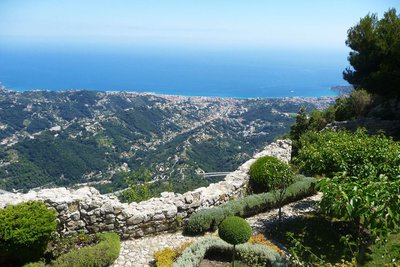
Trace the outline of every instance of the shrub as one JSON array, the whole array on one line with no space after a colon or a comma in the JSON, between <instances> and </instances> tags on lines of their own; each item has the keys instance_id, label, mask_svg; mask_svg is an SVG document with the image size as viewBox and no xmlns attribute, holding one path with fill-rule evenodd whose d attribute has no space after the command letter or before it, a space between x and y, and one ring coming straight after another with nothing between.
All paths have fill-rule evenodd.
<instances>
[{"instance_id":1,"label":"shrub","mask_svg":"<svg viewBox=\"0 0 400 267\"><path fill-rule=\"evenodd\" d=\"M342 121L349 120L366 115L376 103L373 102L379 102L375 95L373 96L364 90L359 89L357 90L353 90L350 95L345 95L337 98L334 105L329 107L323 111L313 110L308 118L305 108L300 109L295 122L291 127L290 134L290 138L292 141L292 157L297 156L298 152L301 147L300 138L309 132L317 132L325 128L326 125L335 121ZM392 117L393 115L390 107L386 112L385 109L379 111L375 110L376 115L386 117ZM388 110L388 114L380 114L383 113L387 113Z\"/></svg>"},{"instance_id":2,"label":"shrub","mask_svg":"<svg viewBox=\"0 0 400 267\"><path fill-rule=\"evenodd\" d=\"M342 96L336 99L334 107L335 107L335 119L339 121L343 121L348 120L354 118L355 115L353 110L352 108L352 104L349 97L345 96ZM311 130L315 130L317 129L313 129Z\"/></svg>"},{"instance_id":3,"label":"shrub","mask_svg":"<svg viewBox=\"0 0 400 267\"><path fill-rule=\"evenodd\" d=\"M187 241L183 243L173 250L175 251L177 256L178 256L182 255L183 251L193 243L193 241Z\"/></svg>"},{"instance_id":4,"label":"shrub","mask_svg":"<svg viewBox=\"0 0 400 267\"><path fill-rule=\"evenodd\" d=\"M33 262L23 265L23 267L44 267L46 266L45 262L41 261L37 261L39 262Z\"/></svg>"},{"instance_id":5,"label":"shrub","mask_svg":"<svg viewBox=\"0 0 400 267\"><path fill-rule=\"evenodd\" d=\"M170 248L166 248L164 249L155 253L156 266L159 267L172 267L173 263L173 259L174 260L176 256L176 252L172 249Z\"/></svg>"},{"instance_id":6,"label":"shrub","mask_svg":"<svg viewBox=\"0 0 400 267\"><path fill-rule=\"evenodd\" d=\"M60 256L69 252L74 249L78 249L82 247L96 245L99 241L99 235L91 235L81 232L81 233L68 236L61 236L58 234L54 234L48 244L47 249L45 253L45 257L46 261L54 260Z\"/></svg>"},{"instance_id":7,"label":"shrub","mask_svg":"<svg viewBox=\"0 0 400 267\"><path fill-rule=\"evenodd\" d=\"M252 236L251 236L248 242L251 244L258 244L262 245L267 246L276 251L280 254L283 255L284 253L281 249L271 242L272 241L267 240L263 234L256 234Z\"/></svg>"},{"instance_id":8,"label":"shrub","mask_svg":"<svg viewBox=\"0 0 400 267\"><path fill-rule=\"evenodd\" d=\"M235 216L231 216L224 219L219 226L218 231L219 236L225 241L230 244L235 245L241 244L246 242L250 239L252 231L250 226L248 222L244 219L240 217Z\"/></svg>"},{"instance_id":9,"label":"shrub","mask_svg":"<svg viewBox=\"0 0 400 267\"><path fill-rule=\"evenodd\" d=\"M351 221L360 230L355 236L358 249L357 256L357 262L363 262L367 247L370 240L385 240L390 233L394 232L398 232L398 226L400 222L400 179L396 179L391 181L386 176L382 175L374 181L367 179L361 179L358 177L346 177L346 176L322 179L317 185L323 194L320 205L323 212L333 217L347 221ZM367 235L362 233L368 233Z\"/></svg>"},{"instance_id":10,"label":"shrub","mask_svg":"<svg viewBox=\"0 0 400 267\"><path fill-rule=\"evenodd\" d=\"M273 250L263 245L257 244L252 245L250 244L242 244L236 247L238 254L238 258L249 266L257 267L258 266L262 267L267 266L272 266L276 267L287 266L286 259L285 261L284 256Z\"/></svg>"},{"instance_id":11,"label":"shrub","mask_svg":"<svg viewBox=\"0 0 400 267\"><path fill-rule=\"evenodd\" d=\"M12 263L20 265L30 261L35 261L42 257L52 233L56 230L57 225L56 220L56 212L48 208L43 202L35 201L28 201L30 202L21 203L16 205L12 205L0 210L0 263L4 261L8 263Z\"/></svg>"},{"instance_id":12,"label":"shrub","mask_svg":"<svg viewBox=\"0 0 400 267\"><path fill-rule=\"evenodd\" d=\"M327 124L333 122L335 119L335 110L334 106L330 106L330 107L325 110L326 111L315 110L311 112L309 120L308 130L314 130L319 131L323 129Z\"/></svg>"},{"instance_id":13,"label":"shrub","mask_svg":"<svg viewBox=\"0 0 400 267\"><path fill-rule=\"evenodd\" d=\"M272 189L271 185L274 180L280 179L283 177L290 177L294 175L289 165L283 162L272 156L266 156L258 159L251 165L250 170L250 178L249 182L251 187L254 192L264 192L268 191Z\"/></svg>"},{"instance_id":14,"label":"shrub","mask_svg":"<svg viewBox=\"0 0 400 267\"><path fill-rule=\"evenodd\" d=\"M241 199L228 201L218 207L202 210L199 211L191 215L185 226L184 230L185 234L195 235L203 233L209 230L215 230L218 225L227 217L232 216L239 216L244 217L249 216L277 207L278 204L273 194L269 192L268 193L256 194L247 196ZM314 193L314 185L317 179L309 177L299 176L295 178L297 181L288 187L286 191L283 203L288 203L308 196Z\"/></svg>"},{"instance_id":15,"label":"shrub","mask_svg":"<svg viewBox=\"0 0 400 267\"><path fill-rule=\"evenodd\" d=\"M329 177L335 177L321 179L318 184L318 188L323 194L320 205L323 212L336 218L353 222L360 230L356 237L356 242L358 246L357 261L362 263L369 240L377 239L384 240L386 235L397 230L400 220L399 211L400 201L398 197L400 182L399 178L400 170L400 144L381 134L370 137L362 128L353 133L342 131L326 131L319 133L314 133L314 142L304 142L303 148L299 152L297 161L303 171L312 174L324 174Z\"/></svg>"},{"instance_id":16,"label":"shrub","mask_svg":"<svg viewBox=\"0 0 400 267\"><path fill-rule=\"evenodd\" d=\"M213 228L213 220L211 214L213 213L214 209L206 210L198 212L192 215L191 216L188 221L185 227L185 232L189 234L196 234L205 232Z\"/></svg>"},{"instance_id":17,"label":"shrub","mask_svg":"<svg viewBox=\"0 0 400 267\"><path fill-rule=\"evenodd\" d=\"M248 241L251 235L252 231L250 226L248 222L244 219L240 217L235 216L231 216L224 219L222 223L219 226L218 233L221 239L234 246L233 247L233 255L232 266L234 266L235 259L236 245L244 243Z\"/></svg>"},{"instance_id":18,"label":"shrub","mask_svg":"<svg viewBox=\"0 0 400 267\"><path fill-rule=\"evenodd\" d=\"M352 107L354 111L355 116L360 116L365 115L366 112L371 105L372 103L372 96L366 90L362 90L361 89L357 90L353 90L351 93L350 98L350 102Z\"/></svg>"},{"instance_id":19,"label":"shrub","mask_svg":"<svg viewBox=\"0 0 400 267\"><path fill-rule=\"evenodd\" d=\"M233 247L219 238L213 237L203 237L186 249L181 256L177 258L173 265L175 267L194 267L198 266L202 259L203 259L207 252L212 250L221 253L231 253ZM273 267L287 266L285 258L277 252L270 248L262 245L240 244L236 248L238 258L251 266L256 266L251 264L251 262L256 262L263 263L263 266L275 266Z\"/></svg>"},{"instance_id":20,"label":"shrub","mask_svg":"<svg viewBox=\"0 0 400 267\"><path fill-rule=\"evenodd\" d=\"M314 133L301 139L302 146L295 161L303 172L309 175L320 175L333 176L340 172L346 172L348 176L356 176L362 178L375 178L382 174L389 176L391 178L395 178L400 172L400 144L395 142L390 138L388 138L381 134L373 136L369 136L364 129L358 129L354 134L343 130L337 132L329 130L318 133Z\"/></svg>"},{"instance_id":21,"label":"shrub","mask_svg":"<svg viewBox=\"0 0 400 267\"><path fill-rule=\"evenodd\" d=\"M155 252L155 263L157 267L171 267L173 266L173 262L177 257L181 256L184 250L192 244L192 242L191 241L187 241L182 244L176 248L173 249L169 248L165 248L159 251Z\"/></svg>"},{"instance_id":22,"label":"shrub","mask_svg":"<svg viewBox=\"0 0 400 267\"><path fill-rule=\"evenodd\" d=\"M299 140L301 135L306 131L309 129L309 122L306 110L304 107L301 107L297 115L295 123L291 126L290 133L290 139L295 142Z\"/></svg>"},{"instance_id":23,"label":"shrub","mask_svg":"<svg viewBox=\"0 0 400 267\"><path fill-rule=\"evenodd\" d=\"M99 234L99 238L100 242L93 246L89 247L85 247L72 251L61 256L50 264L50 266L59 267L67 267L71 266L78 267L96 267L109 266L118 258L120 250L120 240L119 236L115 233L103 233Z\"/></svg>"}]
</instances>

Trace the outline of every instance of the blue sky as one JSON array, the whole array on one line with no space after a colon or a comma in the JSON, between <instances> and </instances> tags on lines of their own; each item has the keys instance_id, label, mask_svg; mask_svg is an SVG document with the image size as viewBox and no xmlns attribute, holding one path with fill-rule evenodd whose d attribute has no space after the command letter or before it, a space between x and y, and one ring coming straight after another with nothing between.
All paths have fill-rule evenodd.
<instances>
[{"instance_id":1,"label":"blue sky","mask_svg":"<svg viewBox=\"0 0 400 267\"><path fill-rule=\"evenodd\" d=\"M399 0L332 0L328 1L308 0L282 0L278 1L258 0L204 0L200 1L188 0L145 0L139 1L127 0L0 0L0 39L2 43L28 45L40 43L44 44L65 43L73 45L97 44L106 46L119 45L187 47L248 49L253 48L274 49L278 48L299 49L344 50L347 29L357 23L358 20L369 12L378 13L379 17L390 7L400 7Z\"/></svg>"}]
</instances>

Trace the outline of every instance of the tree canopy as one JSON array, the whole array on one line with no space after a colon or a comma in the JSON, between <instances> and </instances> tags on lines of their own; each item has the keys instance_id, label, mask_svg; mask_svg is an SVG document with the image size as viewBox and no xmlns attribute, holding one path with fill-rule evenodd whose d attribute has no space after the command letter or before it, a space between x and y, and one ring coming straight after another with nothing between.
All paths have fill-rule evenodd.
<instances>
[{"instance_id":1,"label":"tree canopy","mask_svg":"<svg viewBox=\"0 0 400 267\"><path fill-rule=\"evenodd\" d=\"M349 54L348 59L351 66L343 72L343 77L357 89L362 88L372 93L388 97L400 96L400 16L396 13L396 9L392 8L385 12L383 18L379 20L376 14L369 14L360 20L358 24L348 30L348 37L345 44L353 50Z\"/></svg>"}]
</instances>

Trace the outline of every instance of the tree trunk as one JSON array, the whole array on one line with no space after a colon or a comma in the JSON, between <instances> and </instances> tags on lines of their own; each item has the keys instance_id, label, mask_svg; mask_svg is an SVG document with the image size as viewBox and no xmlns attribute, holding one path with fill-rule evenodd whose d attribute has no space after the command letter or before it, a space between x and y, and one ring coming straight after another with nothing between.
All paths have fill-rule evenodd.
<instances>
[{"instance_id":1,"label":"tree trunk","mask_svg":"<svg viewBox=\"0 0 400 267\"><path fill-rule=\"evenodd\" d=\"M233 245L233 254L232 267L234 267L235 263L235 245Z\"/></svg>"},{"instance_id":2,"label":"tree trunk","mask_svg":"<svg viewBox=\"0 0 400 267\"><path fill-rule=\"evenodd\" d=\"M282 228L281 227L281 223L282 211L282 207L280 203L278 211L278 229Z\"/></svg>"},{"instance_id":3,"label":"tree trunk","mask_svg":"<svg viewBox=\"0 0 400 267\"><path fill-rule=\"evenodd\" d=\"M286 192L286 188L279 190L279 194L277 198L278 208L278 230L282 229L281 228L282 214L282 208L284 201L284 197Z\"/></svg>"},{"instance_id":4,"label":"tree trunk","mask_svg":"<svg viewBox=\"0 0 400 267\"><path fill-rule=\"evenodd\" d=\"M364 240L362 240L359 245L357 258L356 259L357 263L362 264L364 261L365 256L366 252L366 247L364 243Z\"/></svg>"},{"instance_id":5,"label":"tree trunk","mask_svg":"<svg viewBox=\"0 0 400 267\"><path fill-rule=\"evenodd\" d=\"M364 262L367 249L368 246L367 237L364 231L365 230L363 226L360 222L360 219L358 219L356 223L358 232L358 238L357 236L358 242L358 253L356 259L357 263L361 264Z\"/></svg>"}]
</instances>

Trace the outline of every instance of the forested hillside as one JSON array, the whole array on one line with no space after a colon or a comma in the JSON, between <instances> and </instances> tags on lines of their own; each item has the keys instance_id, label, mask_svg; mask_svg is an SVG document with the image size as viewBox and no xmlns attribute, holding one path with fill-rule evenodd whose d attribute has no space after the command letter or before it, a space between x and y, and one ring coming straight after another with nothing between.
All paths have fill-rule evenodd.
<instances>
[{"instance_id":1,"label":"forested hillside","mask_svg":"<svg viewBox=\"0 0 400 267\"><path fill-rule=\"evenodd\" d=\"M34 91L16 92L2 89L0 93L0 188L8 190L17 189L26 189L46 185L70 185L87 182L95 182L103 184L98 186L105 191L126 187L124 178L126 174L141 167L150 170L152 180L185 180L188 184L203 179L201 173L213 171L231 171L277 136L287 132L294 121L294 116L301 106L309 110L323 108L332 103L332 98L245 99L166 96L142 93L82 91Z\"/></svg>"}]
</instances>

